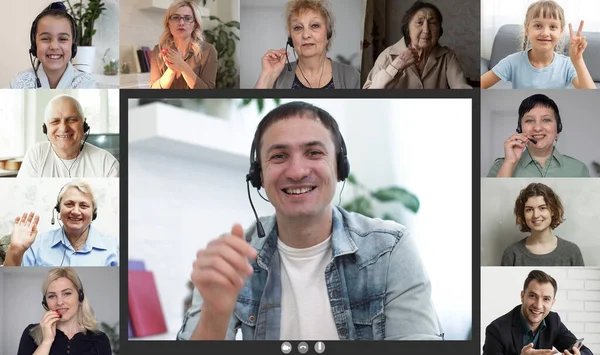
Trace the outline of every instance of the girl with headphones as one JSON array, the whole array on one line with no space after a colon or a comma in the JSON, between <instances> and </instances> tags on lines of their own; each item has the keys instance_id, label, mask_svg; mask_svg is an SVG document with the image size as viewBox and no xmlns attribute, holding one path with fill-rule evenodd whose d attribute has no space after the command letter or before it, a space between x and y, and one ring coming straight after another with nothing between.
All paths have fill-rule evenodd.
<instances>
[{"instance_id":1,"label":"girl with headphones","mask_svg":"<svg viewBox=\"0 0 600 355\"><path fill-rule=\"evenodd\" d=\"M98 329L96 318L87 298L84 293L82 282L73 268L67 267L53 269L49 271L42 287L42 305L46 311L38 324L31 324L26 327L21 338L17 355L52 355L56 354L83 355L112 355L111 346L107 335Z\"/></svg>"},{"instance_id":2,"label":"girl with headphones","mask_svg":"<svg viewBox=\"0 0 600 355\"><path fill-rule=\"evenodd\" d=\"M30 35L30 42L31 46L29 51L32 68L18 74L10 83L10 88L17 89L46 88L72 89L79 88L99 88L91 74L77 70L69 61L77 54L77 28L75 20L67 11L65 5L60 2L55 2L50 5L36 17L32 24Z\"/></svg>"}]
</instances>

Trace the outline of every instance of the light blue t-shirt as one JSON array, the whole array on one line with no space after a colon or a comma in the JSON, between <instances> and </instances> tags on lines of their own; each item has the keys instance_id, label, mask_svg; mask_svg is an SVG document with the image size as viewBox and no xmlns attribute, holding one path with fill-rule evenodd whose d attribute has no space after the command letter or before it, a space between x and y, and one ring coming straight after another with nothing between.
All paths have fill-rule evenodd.
<instances>
[{"instance_id":1,"label":"light blue t-shirt","mask_svg":"<svg viewBox=\"0 0 600 355\"><path fill-rule=\"evenodd\" d=\"M533 67L528 58L528 51L522 51L512 54L501 60L492 70L501 80L511 82L513 89L563 89L570 85L577 75L577 73L569 57L556 53L552 62L549 66L540 69Z\"/></svg>"},{"instance_id":2,"label":"light blue t-shirt","mask_svg":"<svg viewBox=\"0 0 600 355\"><path fill-rule=\"evenodd\" d=\"M88 237L85 243L80 250L75 251L66 237L63 233L63 229L61 228L42 233L38 233L34 242L27 250L24 255L21 266L119 266L119 245L118 238L108 236L98 231L90 225Z\"/></svg>"}]
</instances>

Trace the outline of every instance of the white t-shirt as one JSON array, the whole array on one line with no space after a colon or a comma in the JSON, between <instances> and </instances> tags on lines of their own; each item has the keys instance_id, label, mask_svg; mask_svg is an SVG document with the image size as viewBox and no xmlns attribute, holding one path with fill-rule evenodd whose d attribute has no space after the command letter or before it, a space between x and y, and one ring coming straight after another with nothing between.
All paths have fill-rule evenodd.
<instances>
[{"instance_id":1,"label":"white t-shirt","mask_svg":"<svg viewBox=\"0 0 600 355\"><path fill-rule=\"evenodd\" d=\"M280 340L340 340L333 316L325 281L325 270L332 258L331 235L325 241L309 248L298 249L287 246L278 239L278 247L281 260L281 284L282 288L281 307L281 321Z\"/></svg>"},{"instance_id":2,"label":"white t-shirt","mask_svg":"<svg viewBox=\"0 0 600 355\"><path fill-rule=\"evenodd\" d=\"M116 158L108 152L89 143L85 143L84 147L76 159L68 160L64 160L59 158L53 150L49 141L36 143L26 154L17 177L119 177L119 163Z\"/></svg>"}]
</instances>

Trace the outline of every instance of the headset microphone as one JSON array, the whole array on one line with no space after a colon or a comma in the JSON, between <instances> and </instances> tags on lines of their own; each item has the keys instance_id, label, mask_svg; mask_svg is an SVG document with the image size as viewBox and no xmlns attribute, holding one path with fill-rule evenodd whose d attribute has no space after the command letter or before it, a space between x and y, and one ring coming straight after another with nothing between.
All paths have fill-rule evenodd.
<instances>
[{"instance_id":1,"label":"headset microphone","mask_svg":"<svg viewBox=\"0 0 600 355\"><path fill-rule=\"evenodd\" d=\"M53 207L52 214L51 225L54 225L55 223L54 209Z\"/></svg>"},{"instance_id":2,"label":"headset microphone","mask_svg":"<svg viewBox=\"0 0 600 355\"><path fill-rule=\"evenodd\" d=\"M528 138L530 142L531 141L533 144L537 144L537 140L530 138Z\"/></svg>"},{"instance_id":3,"label":"headset microphone","mask_svg":"<svg viewBox=\"0 0 600 355\"><path fill-rule=\"evenodd\" d=\"M251 206L256 219L258 237L261 238L265 237L265 233L262 225L258 217L255 209L252 202L250 192L249 186L249 182L251 178L251 177L250 173L246 175L247 187L248 195Z\"/></svg>"},{"instance_id":4,"label":"headset microphone","mask_svg":"<svg viewBox=\"0 0 600 355\"><path fill-rule=\"evenodd\" d=\"M292 69L291 65L289 61L289 57L287 54L287 50L288 46L294 48L293 42L291 38L292 37L288 37L288 39L286 45L286 53L287 69L288 71L292 71Z\"/></svg>"}]
</instances>

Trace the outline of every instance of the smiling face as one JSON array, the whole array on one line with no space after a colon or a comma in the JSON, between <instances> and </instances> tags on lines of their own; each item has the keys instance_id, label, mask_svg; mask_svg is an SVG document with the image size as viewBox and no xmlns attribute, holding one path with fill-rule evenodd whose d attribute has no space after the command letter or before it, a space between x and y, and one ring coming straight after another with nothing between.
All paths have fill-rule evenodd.
<instances>
[{"instance_id":1,"label":"smiling face","mask_svg":"<svg viewBox=\"0 0 600 355\"><path fill-rule=\"evenodd\" d=\"M179 7L169 18L168 23L169 30L175 39L187 39L191 37L192 33L197 26L193 11L188 5Z\"/></svg>"},{"instance_id":2,"label":"smiling face","mask_svg":"<svg viewBox=\"0 0 600 355\"><path fill-rule=\"evenodd\" d=\"M522 313L525 320L531 329L535 331L542 321L549 313L555 302L554 295L554 288L550 282L541 283L536 280L532 280L525 291L521 291Z\"/></svg>"},{"instance_id":3,"label":"smiling face","mask_svg":"<svg viewBox=\"0 0 600 355\"><path fill-rule=\"evenodd\" d=\"M71 319L76 318L79 307L79 297L76 286L66 277L60 277L50 283L45 295L46 300L49 310L57 311L61 316L59 322L67 322Z\"/></svg>"},{"instance_id":4,"label":"smiling face","mask_svg":"<svg viewBox=\"0 0 600 355\"><path fill-rule=\"evenodd\" d=\"M69 231L81 232L85 230L92 221L94 207L92 199L90 195L84 193L75 187L69 187L62 195L60 202L60 216L66 230Z\"/></svg>"},{"instance_id":5,"label":"smiling face","mask_svg":"<svg viewBox=\"0 0 600 355\"><path fill-rule=\"evenodd\" d=\"M331 202L335 193L337 180L335 148L331 133L321 122L316 119L295 116L275 122L264 132L261 144L260 151L262 171L261 175L263 186L271 203L275 207L278 217L292 218L307 217L317 217L330 212Z\"/></svg>"},{"instance_id":6,"label":"smiling face","mask_svg":"<svg viewBox=\"0 0 600 355\"><path fill-rule=\"evenodd\" d=\"M545 200L543 196L534 196L527 199L524 208L524 218L527 225L532 231L541 232L545 231L550 228L553 214L551 210Z\"/></svg>"},{"instance_id":7,"label":"smiling face","mask_svg":"<svg viewBox=\"0 0 600 355\"><path fill-rule=\"evenodd\" d=\"M38 22L37 25L35 40L37 49L36 56L40 61L43 67L46 72L64 72L72 55L71 50L73 42L73 35L70 21L66 18L51 16L43 16Z\"/></svg>"},{"instance_id":8,"label":"smiling face","mask_svg":"<svg viewBox=\"0 0 600 355\"><path fill-rule=\"evenodd\" d=\"M537 17L529 21L526 27L526 35L533 49L548 51L553 51L557 45L563 32L560 19Z\"/></svg>"},{"instance_id":9,"label":"smiling face","mask_svg":"<svg viewBox=\"0 0 600 355\"><path fill-rule=\"evenodd\" d=\"M77 156L84 135L83 124L84 120L72 99L68 98L59 98L52 102L46 117L47 134L48 138L53 145L59 156L63 159L72 159Z\"/></svg>"},{"instance_id":10,"label":"smiling face","mask_svg":"<svg viewBox=\"0 0 600 355\"><path fill-rule=\"evenodd\" d=\"M440 34L440 25L436 15L435 11L429 8L423 8L414 15L409 24L410 43L412 47L420 49L431 49L437 44Z\"/></svg>"},{"instance_id":11,"label":"smiling face","mask_svg":"<svg viewBox=\"0 0 600 355\"><path fill-rule=\"evenodd\" d=\"M553 108L540 106L538 105L525 114L521 119L522 132L528 137L538 140L535 145L531 144L528 145L529 148L546 149L551 150L554 142L558 134L558 126Z\"/></svg>"},{"instance_id":12,"label":"smiling face","mask_svg":"<svg viewBox=\"0 0 600 355\"><path fill-rule=\"evenodd\" d=\"M327 24L323 16L317 11L307 10L293 15L290 19L289 28L289 32L293 42L294 48L300 57L320 56L326 51L328 42L327 35Z\"/></svg>"}]
</instances>

